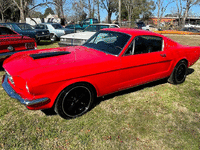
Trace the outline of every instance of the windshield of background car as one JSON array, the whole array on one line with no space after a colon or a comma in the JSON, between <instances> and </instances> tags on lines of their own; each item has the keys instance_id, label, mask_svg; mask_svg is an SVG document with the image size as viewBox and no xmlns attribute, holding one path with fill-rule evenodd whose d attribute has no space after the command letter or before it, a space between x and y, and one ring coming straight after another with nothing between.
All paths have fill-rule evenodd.
<instances>
[{"instance_id":1,"label":"windshield of background car","mask_svg":"<svg viewBox=\"0 0 200 150\"><path fill-rule=\"evenodd\" d=\"M63 27L59 24L52 24L52 26L56 29L62 29Z\"/></svg>"},{"instance_id":2,"label":"windshield of background car","mask_svg":"<svg viewBox=\"0 0 200 150\"><path fill-rule=\"evenodd\" d=\"M93 36L84 44L82 45L84 46L95 49L102 51L106 53L112 54L115 55L119 55L122 50L126 44L129 40L131 36L123 33L108 31L100 31Z\"/></svg>"},{"instance_id":3,"label":"windshield of background car","mask_svg":"<svg viewBox=\"0 0 200 150\"><path fill-rule=\"evenodd\" d=\"M35 29L46 29L46 25L38 24L40 25L36 25Z\"/></svg>"},{"instance_id":4,"label":"windshield of background car","mask_svg":"<svg viewBox=\"0 0 200 150\"><path fill-rule=\"evenodd\" d=\"M109 28L109 26L107 25L91 25L89 26L83 31L86 32L84 31L89 32L96 32L104 28Z\"/></svg>"},{"instance_id":5,"label":"windshield of background car","mask_svg":"<svg viewBox=\"0 0 200 150\"><path fill-rule=\"evenodd\" d=\"M31 25L27 24L17 24L18 27L22 30L33 30L34 29Z\"/></svg>"}]
</instances>

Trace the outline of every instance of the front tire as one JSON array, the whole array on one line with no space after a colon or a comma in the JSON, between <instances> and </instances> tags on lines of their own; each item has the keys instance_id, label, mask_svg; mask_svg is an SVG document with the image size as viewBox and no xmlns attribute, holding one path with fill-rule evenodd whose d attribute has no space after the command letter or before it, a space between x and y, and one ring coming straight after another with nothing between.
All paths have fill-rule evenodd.
<instances>
[{"instance_id":1,"label":"front tire","mask_svg":"<svg viewBox=\"0 0 200 150\"><path fill-rule=\"evenodd\" d=\"M187 70L187 62L184 60L182 60L178 62L173 71L168 81L173 84L180 84L184 82L186 78Z\"/></svg>"},{"instance_id":2,"label":"front tire","mask_svg":"<svg viewBox=\"0 0 200 150\"><path fill-rule=\"evenodd\" d=\"M69 86L62 91L57 98L55 105L55 112L65 119L71 118L75 118L80 116L87 112L90 109L93 102L95 96L94 95L93 89L89 85L82 83L78 83Z\"/></svg>"},{"instance_id":3,"label":"front tire","mask_svg":"<svg viewBox=\"0 0 200 150\"><path fill-rule=\"evenodd\" d=\"M51 42L53 42L57 41L57 36L56 35L52 33L51 35L50 33L50 38Z\"/></svg>"}]
</instances>

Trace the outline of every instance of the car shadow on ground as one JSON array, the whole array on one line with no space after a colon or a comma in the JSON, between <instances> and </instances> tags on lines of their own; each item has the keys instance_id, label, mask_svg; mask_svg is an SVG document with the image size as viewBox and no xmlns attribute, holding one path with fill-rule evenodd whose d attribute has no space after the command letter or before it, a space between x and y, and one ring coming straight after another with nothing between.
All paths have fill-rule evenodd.
<instances>
[{"instance_id":1,"label":"car shadow on ground","mask_svg":"<svg viewBox=\"0 0 200 150\"><path fill-rule=\"evenodd\" d=\"M168 78L163 78L165 79L162 79L148 83L147 84L139 85L139 86L124 90L111 94L101 97L96 98L94 101L92 108L91 107L90 111L97 106L102 102L113 98L117 96L119 96L127 94L134 92L136 92L149 87L154 87L158 85L165 84L168 82ZM54 108L49 108L51 109L41 110L44 114L48 116L57 115L55 111L54 112ZM187 76L193 73L195 69L189 68L188 67Z\"/></svg>"}]
</instances>

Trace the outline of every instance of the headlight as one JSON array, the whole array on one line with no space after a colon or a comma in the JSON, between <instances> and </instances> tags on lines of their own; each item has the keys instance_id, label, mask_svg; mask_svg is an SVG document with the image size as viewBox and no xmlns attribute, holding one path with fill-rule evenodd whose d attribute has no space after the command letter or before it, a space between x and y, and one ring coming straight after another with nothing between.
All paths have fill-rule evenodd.
<instances>
[{"instance_id":1,"label":"headlight","mask_svg":"<svg viewBox=\"0 0 200 150\"><path fill-rule=\"evenodd\" d=\"M10 82L14 85L14 81L11 75L5 70L6 73Z\"/></svg>"}]
</instances>

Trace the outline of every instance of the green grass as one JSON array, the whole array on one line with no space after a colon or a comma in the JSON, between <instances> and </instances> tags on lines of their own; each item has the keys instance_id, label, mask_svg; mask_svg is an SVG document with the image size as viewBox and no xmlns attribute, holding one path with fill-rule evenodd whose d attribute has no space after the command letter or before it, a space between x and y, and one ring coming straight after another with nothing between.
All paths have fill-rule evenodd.
<instances>
[{"instance_id":1,"label":"green grass","mask_svg":"<svg viewBox=\"0 0 200 150\"><path fill-rule=\"evenodd\" d=\"M58 42L58 41L52 43L49 39L49 41L42 41L38 44L37 48L40 49L52 48L59 47Z\"/></svg>"},{"instance_id":2,"label":"green grass","mask_svg":"<svg viewBox=\"0 0 200 150\"><path fill-rule=\"evenodd\" d=\"M52 113L46 114L42 111L32 111L27 109L16 100L11 98L6 94L0 85L0 149L66 149L84 149L113 150L120 149L124 150L131 149L186 149L200 150L200 85L200 60L189 69L192 73L188 75L185 82L179 85L172 85L163 80L144 85L98 99L94 108L89 112L78 118L69 120L65 120ZM172 39L179 40L186 44L195 45L194 39L182 39L178 36L173 36ZM57 47L57 43L46 45L39 45L37 49L44 48ZM5 73L1 70L0 77ZM199 40L196 43L197 46Z\"/></svg>"}]
</instances>

